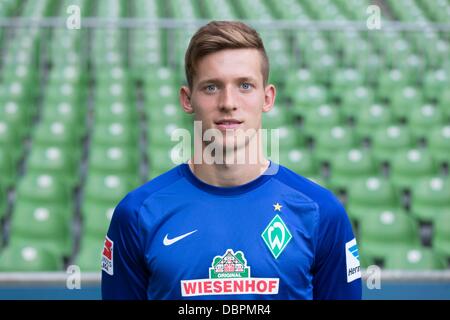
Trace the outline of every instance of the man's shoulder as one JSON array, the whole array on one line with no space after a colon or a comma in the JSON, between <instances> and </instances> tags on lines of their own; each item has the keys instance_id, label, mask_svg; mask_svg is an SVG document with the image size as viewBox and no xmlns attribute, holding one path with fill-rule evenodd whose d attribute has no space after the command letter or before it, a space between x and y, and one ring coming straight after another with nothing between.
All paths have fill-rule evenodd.
<instances>
[{"instance_id":1,"label":"man's shoulder","mask_svg":"<svg viewBox=\"0 0 450 320\"><path fill-rule=\"evenodd\" d=\"M322 211L326 210L327 211L330 209L342 206L340 202L337 198L332 191L314 181L299 174L295 172L284 166L280 165L279 168L279 172L276 176L277 180L300 193L305 199L315 203Z\"/></svg>"},{"instance_id":2,"label":"man's shoulder","mask_svg":"<svg viewBox=\"0 0 450 320\"><path fill-rule=\"evenodd\" d=\"M176 182L183 177L179 170L179 166L176 166L168 171L150 180L142 185L131 191L120 201L119 206L127 209L127 211L131 211L134 209L139 209L144 202L150 197L159 191L163 190Z\"/></svg>"},{"instance_id":3,"label":"man's shoulder","mask_svg":"<svg viewBox=\"0 0 450 320\"><path fill-rule=\"evenodd\" d=\"M279 165L279 171L276 177L280 182L302 193L313 201L327 197L332 196L331 191L311 179L293 171L290 169L282 165Z\"/></svg>"},{"instance_id":4,"label":"man's shoulder","mask_svg":"<svg viewBox=\"0 0 450 320\"><path fill-rule=\"evenodd\" d=\"M278 180L299 192L304 197L315 204L317 207L321 223L332 224L344 221L348 219L347 213L343 205L336 195L330 190L309 179L302 176L285 167L280 166L280 171L277 175Z\"/></svg>"}]
</instances>

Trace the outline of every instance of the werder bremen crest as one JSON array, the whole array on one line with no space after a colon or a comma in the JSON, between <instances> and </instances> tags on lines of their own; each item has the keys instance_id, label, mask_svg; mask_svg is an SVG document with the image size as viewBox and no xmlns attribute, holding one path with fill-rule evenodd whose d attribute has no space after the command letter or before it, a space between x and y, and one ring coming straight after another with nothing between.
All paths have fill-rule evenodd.
<instances>
[{"instance_id":1,"label":"werder bremen crest","mask_svg":"<svg viewBox=\"0 0 450 320\"><path fill-rule=\"evenodd\" d=\"M273 256L277 259L285 248L289 242L291 240L292 236L281 217L277 214L267 226L261 235Z\"/></svg>"}]
</instances>

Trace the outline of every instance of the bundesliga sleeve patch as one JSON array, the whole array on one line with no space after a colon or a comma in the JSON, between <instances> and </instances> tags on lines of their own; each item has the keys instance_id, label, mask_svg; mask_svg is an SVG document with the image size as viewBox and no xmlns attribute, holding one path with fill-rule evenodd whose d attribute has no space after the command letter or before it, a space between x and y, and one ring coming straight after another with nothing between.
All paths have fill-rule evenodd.
<instances>
[{"instance_id":1,"label":"bundesliga sleeve patch","mask_svg":"<svg viewBox=\"0 0 450 320\"><path fill-rule=\"evenodd\" d=\"M113 241L108 238L108 236L106 236L102 255L102 270L106 272L107 274L112 275L113 275Z\"/></svg>"},{"instance_id":2,"label":"bundesliga sleeve patch","mask_svg":"<svg viewBox=\"0 0 450 320\"><path fill-rule=\"evenodd\" d=\"M346 258L347 281L347 283L349 283L361 277L360 265L358 248L357 245L356 240L355 238L345 244Z\"/></svg>"}]
</instances>

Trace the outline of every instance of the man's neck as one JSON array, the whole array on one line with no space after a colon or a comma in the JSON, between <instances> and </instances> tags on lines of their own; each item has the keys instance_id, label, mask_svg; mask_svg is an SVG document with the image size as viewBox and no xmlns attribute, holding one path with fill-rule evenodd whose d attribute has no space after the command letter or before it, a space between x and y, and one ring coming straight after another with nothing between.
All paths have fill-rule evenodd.
<instances>
[{"instance_id":1,"label":"man's neck","mask_svg":"<svg viewBox=\"0 0 450 320\"><path fill-rule=\"evenodd\" d=\"M253 164L248 163L240 164L235 163L231 164L208 164L203 162L199 164L194 163L191 159L188 163L191 170L196 177L207 184L220 187L229 187L242 185L252 181L259 177L270 166L270 161L265 158L259 158L263 160Z\"/></svg>"}]
</instances>

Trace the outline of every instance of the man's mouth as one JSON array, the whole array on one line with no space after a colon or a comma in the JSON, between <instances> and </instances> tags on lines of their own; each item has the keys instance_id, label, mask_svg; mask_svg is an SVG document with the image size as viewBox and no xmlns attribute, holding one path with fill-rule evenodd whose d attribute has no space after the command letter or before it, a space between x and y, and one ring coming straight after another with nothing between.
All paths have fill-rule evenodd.
<instances>
[{"instance_id":1,"label":"man's mouth","mask_svg":"<svg viewBox=\"0 0 450 320\"><path fill-rule=\"evenodd\" d=\"M214 122L215 124L220 130L233 129L239 128L239 126L244 122L236 119L222 119Z\"/></svg>"}]
</instances>

